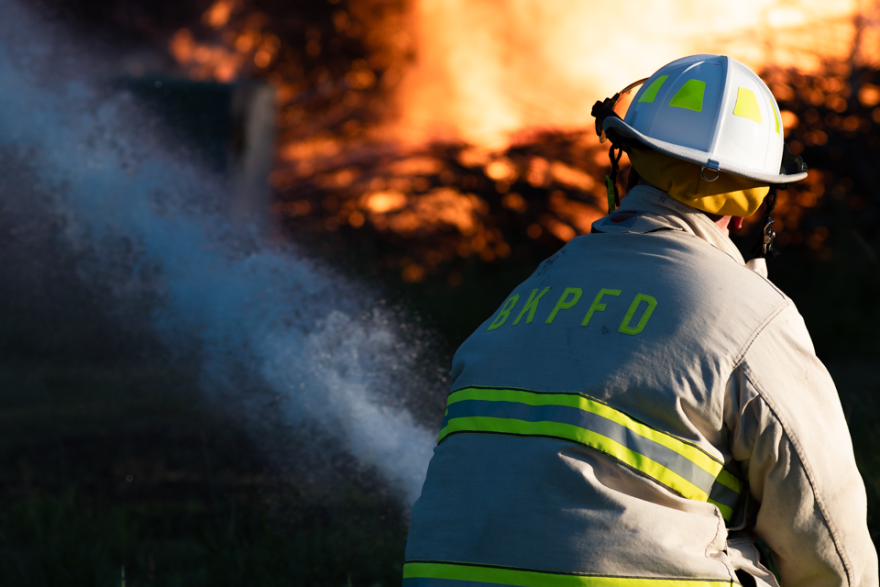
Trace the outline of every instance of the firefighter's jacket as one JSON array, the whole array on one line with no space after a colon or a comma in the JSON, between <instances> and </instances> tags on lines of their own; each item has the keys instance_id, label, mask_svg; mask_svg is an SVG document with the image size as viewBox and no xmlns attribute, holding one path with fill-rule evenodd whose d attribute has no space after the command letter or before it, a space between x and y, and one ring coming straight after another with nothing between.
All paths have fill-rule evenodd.
<instances>
[{"instance_id":1,"label":"firefighter's jacket","mask_svg":"<svg viewBox=\"0 0 880 587\"><path fill-rule=\"evenodd\" d=\"M597 221L592 234L576 238L538 268L460 348L453 359L452 392L422 493L414 506L403 574L406 587L516 586L693 587L738 583L776 586L776 579L763 565L751 536L760 536L772 551L784 587L878 586L877 556L866 525L866 497L839 399L830 376L817 358L802 319L791 300L764 277L744 266L743 258L726 235L703 214L650 187L638 186L628 194L618 212Z\"/></svg>"}]
</instances>

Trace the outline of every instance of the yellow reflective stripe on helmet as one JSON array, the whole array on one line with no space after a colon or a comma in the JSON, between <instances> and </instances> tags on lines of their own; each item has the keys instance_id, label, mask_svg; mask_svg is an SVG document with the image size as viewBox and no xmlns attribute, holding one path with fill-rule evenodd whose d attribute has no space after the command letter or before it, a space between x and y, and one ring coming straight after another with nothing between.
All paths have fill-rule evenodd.
<instances>
[{"instance_id":1,"label":"yellow reflective stripe on helmet","mask_svg":"<svg viewBox=\"0 0 880 587\"><path fill-rule=\"evenodd\" d=\"M638 103L652 103L654 100L659 90L668 77L668 75L663 75L659 77L648 86L639 98Z\"/></svg>"},{"instance_id":2,"label":"yellow reflective stripe on helmet","mask_svg":"<svg viewBox=\"0 0 880 587\"><path fill-rule=\"evenodd\" d=\"M496 566L486 566L467 563L433 562L414 561L405 563L403 569L404 583L417 583L416 579L432 579L474 582L519 587L718 587L731 585L731 580L711 579L643 578L573 573L557 573Z\"/></svg>"},{"instance_id":3,"label":"yellow reflective stripe on helmet","mask_svg":"<svg viewBox=\"0 0 880 587\"><path fill-rule=\"evenodd\" d=\"M762 123L762 118L759 106L757 100L753 91L747 88L739 87L737 93L737 97L734 108L733 114L739 116L750 119L758 123Z\"/></svg>"},{"instance_id":4,"label":"yellow reflective stripe on helmet","mask_svg":"<svg viewBox=\"0 0 880 587\"><path fill-rule=\"evenodd\" d=\"M543 392L515 389L469 387L455 391L449 396L443 425L438 437L438 443L455 434L482 433L555 438L587 446L615 459L687 498L712 503L718 506L726 520L731 520L743 489L742 483L731 473L725 470L721 461L696 446L670 434L653 428L600 401L578 393Z\"/></svg>"},{"instance_id":5,"label":"yellow reflective stripe on helmet","mask_svg":"<svg viewBox=\"0 0 880 587\"><path fill-rule=\"evenodd\" d=\"M692 110L701 113L706 82L700 80L692 79L685 82L672 99L668 106L682 108Z\"/></svg>"},{"instance_id":6,"label":"yellow reflective stripe on helmet","mask_svg":"<svg viewBox=\"0 0 880 587\"><path fill-rule=\"evenodd\" d=\"M776 109L776 105L772 99L768 99L769 105L770 103L770 108L773 113L775 121L775 130L776 134L780 134L780 121L779 114Z\"/></svg>"}]
</instances>

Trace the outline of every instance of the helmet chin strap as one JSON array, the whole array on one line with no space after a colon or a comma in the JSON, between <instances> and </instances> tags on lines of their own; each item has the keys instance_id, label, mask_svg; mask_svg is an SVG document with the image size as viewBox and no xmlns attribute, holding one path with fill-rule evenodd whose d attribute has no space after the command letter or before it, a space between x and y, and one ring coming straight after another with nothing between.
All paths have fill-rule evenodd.
<instances>
[{"instance_id":1,"label":"helmet chin strap","mask_svg":"<svg viewBox=\"0 0 880 587\"><path fill-rule=\"evenodd\" d=\"M644 83L648 78L643 78L630 84L610 98L606 98L602 101L597 101L592 108L591 114L596 120L595 125L596 133L602 144L610 138L611 144L609 155L612 169L610 175L606 175L605 180L609 214L615 210L620 204L620 196L617 184L617 180L619 168L619 162L623 152L623 141L614 133L606 135L603 126L604 120L609 117L621 117L613 110L621 96L627 94L634 88Z\"/></svg>"},{"instance_id":2,"label":"helmet chin strap","mask_svg":"<svg viewBox=\"0 0 880 587\"><path fill-rule=\"evenodd\" d=\"M610 175L606 175L605 179L609 213L613 212L616 208L620 206L620 197L617 185L617 179L619 168L619 161L622 156L623 150L622 146L616 146L612 140L612 144L609 150L609 156L612 168ZM615 148L618 154L615 157Z\"/></svg>"},{"instance_id":3,"label":"helmet chin strap","mask_svg":"<svg viewBox=\"0 0 880 587\"><path fill-rule=\"evenodd\" d=\"M777 189L786 189L788 185L784 185L771 185L766 200L766 208L763 228L758 240L752 248L751 253L753 258L773 258L780 254L774 245L777 234L773 229L775 222L771 217L777 202ZM784 174L791 175L807 171L807 166L802 157L792 153L786 144L783 149L783 153L780 172Z\"/></svg>"},{"instance_id":4,"label":"helmet chin strap","mask_svg":"<svg viewBox=\"0 0 880 587\"><path fill-rule=\"evenodd\" d=\"M775 222L772 218L772 213L775 207L777 199L777 185L771 185L766 200L766 207L764 225L759 239L752 248L751 252L752 258L772 258L778 256L779 253L774 246L776 234L773 230L773 226Z\"/></svg>"}]
</instances>

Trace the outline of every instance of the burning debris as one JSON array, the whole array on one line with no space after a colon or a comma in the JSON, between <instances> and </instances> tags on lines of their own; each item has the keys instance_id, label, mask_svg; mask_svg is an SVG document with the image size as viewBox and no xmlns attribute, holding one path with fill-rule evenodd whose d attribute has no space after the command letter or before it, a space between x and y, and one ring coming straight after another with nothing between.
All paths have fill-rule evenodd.
<instances>
[{"instance_id":1,"label":"burning debris","mask_svg":"<svg viewBox=\"0 0 880 587\"><path fill-rule=\"evenodd\" d=\"M449 10L427 0L413 4L399 0L333 0L291 10L268 1L217 0L203 14L199 25L179 30L169 39L169 50L186 74L198 79L264 78L277 89L280 104L278 153L272 183L276 195L273 209L293 235L334 233L347 242L374 241L377 267L397 271L406 282L419 282L439 273L454 287L461 279L455 268L456 259L476 258L487 265L514 255L544 257L575 236L589 232L591 223L604 214L607 156L585 121L585 111L592 98L562 96L555 112L546 114L534 109L548 90L539 87L519 109L497 98L495 109L484 103L498 76L483 81L452 48L447 34L430 46L423 40L427 18L447 19ZM790 68L768 68L763 74L779 100L787 136L795 153L803 153L811 168L808 180L781 193L776 210L782 247L805 247L824 259L832 254L826 242L836 201L860 215L855 235L876 250L880 236L872 223L880 197L870 157L879 147L880 77L866 48L875 31L867 18L835 15L833 35L850 35L851 52L824 56L809 74ZM448 113L458 106L440 103L438 96L453 96L456 90L474 98L490 123L500 111L511 114L474 134L460 128L471 118L461 113L452 132L406 127L417 123L418 113L435 108ZM436 54L439 45L448 49L442 68L431 68L415 53ZM413 89L432 70L443 78ZM802 20L790 20L789 37L806 26ZM422 90L447 84L430 102ZM509 130L543 126L561 129L513 133ZM520 7L510 12L511 27L519 27ZM471 30L480 23L467 21L460 30ZM463 141L485 131L486 140ZM506 41L482 40L499 49Z\"/></svg>"},{"instance_id":2,"label":"burning debris","mask_svg":"<svg viewBox=\"0 0 880 587\"><path fill-rule=\"evenodd\" d=\"M787 139L793 152L804 156L811 166L808 179L781 193L775 212L780 218L780 245L794 247L803 245L817 253L820 259L830 259L831 251L827 242L835 214L848 216L853 237L860 246L868 244L868 253L880 246L880 233L877 226L877 214L880 203L880 187L876 164L872 163L880 152L880 70L872 66L860 66L851 62L828 61L820 75L806 75L795 70L770 69L763 74L777 98L782 112Z\"/></svg>"},{"instance_id":3,"label":"burning debris","mask_svg":"<svg viewBox=\"0 0 880 587\"><path fill-rule=\"evenodd\" d=\"M384 266L398 264L404 281L422 281L427 274L441 270L457 257L477 256L485 264L517 254L527 256L532 248L540 248L549 253L578 234L589 232L591 223L603 215L604 185L593 178L603 174L605 151L579 133L545 133L533 139L495 153L459 144L435 144L414 155L387 154L365 155L354 165L343 156L339 164L322 168L321 172L299 175L290 170L276 172L277 201L274 210L285 217L291 229L308 231L367 230L389 245L386 255ZM449 282L455 285L454 273Z\"/></svg>"}]
</instances>

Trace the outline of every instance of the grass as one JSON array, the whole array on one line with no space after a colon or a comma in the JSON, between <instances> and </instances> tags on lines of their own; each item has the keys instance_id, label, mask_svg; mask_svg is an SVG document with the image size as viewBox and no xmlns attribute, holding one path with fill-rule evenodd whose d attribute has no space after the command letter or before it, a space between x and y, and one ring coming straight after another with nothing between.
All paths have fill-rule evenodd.
<instances>
[{"instance_id":1,"label":"grass","mask_svg":"<svg viewBox=\"0 0 880 587\"><path fill-rule=\"evenodd\" d=\"M398 506L369 475L337 456L338 462L310 472L293 464L286 470L266 460L250 432L243 431L231 415L207 406L193 391L194 375L168 367L90 367L21 362L0 364L0 575L3 586L121 585L123 567L126 586L323 585L386 585L399 583L406 529ZM292 442L293 459L299 449Z\"/></svg>"},{"instance_id":2,"label":"grass","mask_svg":"<svg viewBox=\"0 0 880 587\"><path fill-rule=\"evenodd\" d=\"M0 576L4 577L4 585L40 586L119 585L123 566L127 585L215 585L385 585L399 582L402 541L401 531L392 527L383 528L360 508L341 509L326 519L312 511L293 522L280 523L253 511L240 512L233 501L217 512L207 511L198 504L89 504L72 490L59 497L31 497L4 508L0 517ZM173 525L160 523L171 518L176 519Z\"/></svg>"}]
</instances>

